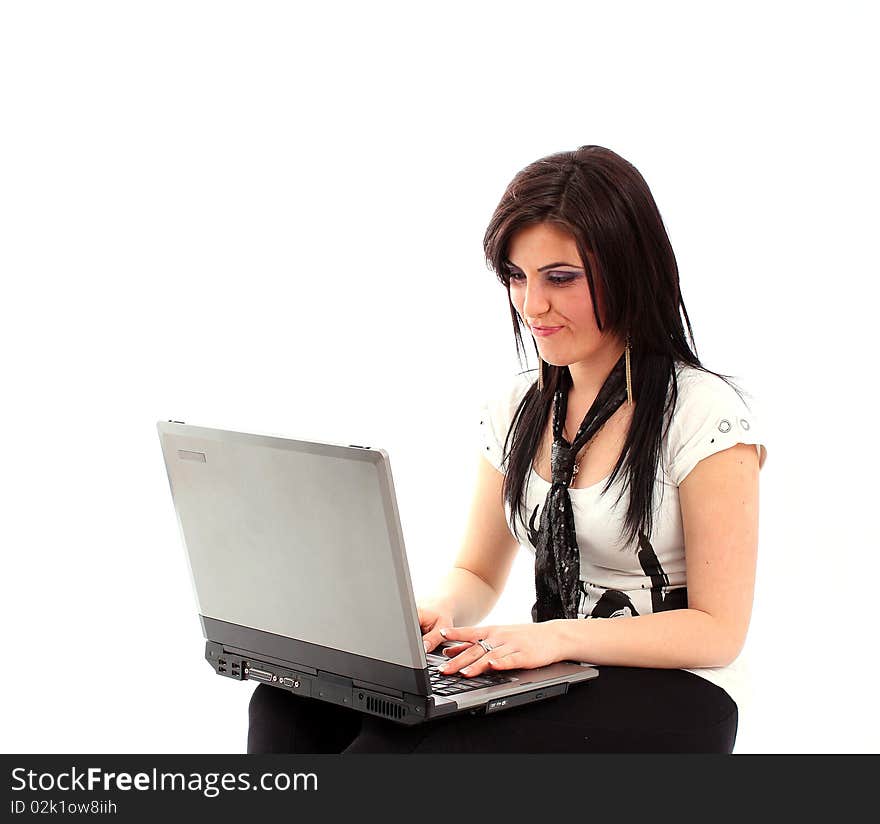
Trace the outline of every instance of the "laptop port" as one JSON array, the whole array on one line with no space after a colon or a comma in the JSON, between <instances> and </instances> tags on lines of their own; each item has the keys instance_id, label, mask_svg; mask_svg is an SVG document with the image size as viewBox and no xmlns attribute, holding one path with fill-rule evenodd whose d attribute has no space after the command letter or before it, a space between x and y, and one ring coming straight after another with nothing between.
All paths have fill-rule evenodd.
<instances>
[{"instance_id":1,"label":"laptop port","mask_svg":"<svg viewBox=\"0 0 880 824\"><path fill-rule=\"evenodd\" d=\"M264 682L271 682L276 680L272 673L264 670L252 668L245 668L245 674L247 678Z\"/></svg>"}]
</instances>

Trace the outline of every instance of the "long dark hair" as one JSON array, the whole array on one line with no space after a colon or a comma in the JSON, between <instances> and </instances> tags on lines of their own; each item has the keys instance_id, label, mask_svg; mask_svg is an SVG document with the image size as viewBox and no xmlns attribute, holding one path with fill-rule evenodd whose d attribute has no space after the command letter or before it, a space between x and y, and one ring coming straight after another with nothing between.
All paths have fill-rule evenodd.
<instances>
[{"instance_id":1,"label":"long dark hair","mask_svg":"<svg viewBox=\"0 0 880 824\"><path fill-rule=\"evenodd\" d=\"M637 402L622 453L600 494L604 495L622 473L625 480L616 502L628 486L631 497L624 522L625 543L638 551L637 535L651 535L654 486L660 460L661 446L678 398L675 364L682 363L712 374L730 383L730 376L708 371L699 361L689 318L681 295L677 262L657 205L643 177L633 165L609 149L588 144L573 151L556 153L536 161L518 172L502 196L484 235L486 262L506 288L518 355L525 355L521 332L522 321L511 300L507 248L515 231L537 223L551 223L572 235L584 266L599 330L624 338L630 335L633 394ZM516 518L523 519L525 491L557 387L572 386L568 366L554 366L539 359L543 373L543 392L535 380L520 402L504 441L504 456L507 466L502 495L510 507L510 527L517 536ZM606 317L598 317L595 279L601 281ZM691 340L688 344L679 306Z\"/></svg>"}]
</instances>

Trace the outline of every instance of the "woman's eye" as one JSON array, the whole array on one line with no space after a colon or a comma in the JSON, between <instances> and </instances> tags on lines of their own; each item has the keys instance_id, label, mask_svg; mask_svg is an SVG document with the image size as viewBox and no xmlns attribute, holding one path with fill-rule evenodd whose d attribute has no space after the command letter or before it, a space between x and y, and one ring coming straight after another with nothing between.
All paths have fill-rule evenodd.
<instances>
[{"instance_id":1,"label":"woman's eye","mask_svg":"<svg viewBox=\"0 0 880 824\"><path fill-rule=\"evenodd\" d=\"M564 285L569 283L576 279L578 275L567 276L563 277L551 275L548 279L549 282L555 285ZM508 275L510 281L518 282L525 278L522 272L514 272L510 271Z\"/></svg>"}]
</instances>

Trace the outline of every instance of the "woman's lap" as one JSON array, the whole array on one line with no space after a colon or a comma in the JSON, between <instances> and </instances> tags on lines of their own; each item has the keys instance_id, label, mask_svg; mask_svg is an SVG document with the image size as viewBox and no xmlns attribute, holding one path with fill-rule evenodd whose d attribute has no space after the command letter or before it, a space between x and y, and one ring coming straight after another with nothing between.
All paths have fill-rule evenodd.
<instances>
[{"instance_id":1,"label":"woman's lap","mask_svg":"<svg viewBox=\"0 0 880 824\"><path fill-rule=\"evenodd\" d=\"M599 678L572 686L565 695L488 715L463 714L407 726L338 706L297 696L274 687L258 685L251 700L248 752L334 752L357 753L396 752L731 752L736 737L737 706L722 688L687 671L622 667L599 667Z\"/></svg>"},{"instance_id":2,"label":"woman's lap","mask_svg":"<svg viewBox=\"0 0 880 824\"><path fill-rule=\"evenodd\" d=\"M360 712L323 701L295 695L279 688L259 683L250 698L247 753L340 753L353 741L360 731L363 716Z\"/></svg>"}]
</instances>

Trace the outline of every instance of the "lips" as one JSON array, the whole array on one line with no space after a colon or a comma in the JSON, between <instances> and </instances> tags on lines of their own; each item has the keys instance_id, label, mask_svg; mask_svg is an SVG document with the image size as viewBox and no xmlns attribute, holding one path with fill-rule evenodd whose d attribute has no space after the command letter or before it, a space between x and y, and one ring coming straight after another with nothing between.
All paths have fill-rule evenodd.
<instances>
[{"instance_id":1,"label":"lips","mask_svg":"<svg viewBox=\"0 0 880 824\"><path fill-rule=\"evenodd\" d=\"M552 327L543 327L533 326L532 329L533 335L537 337L547 337L554 334L562 329L562 326Z\"/></svg>"}]
</instances>

